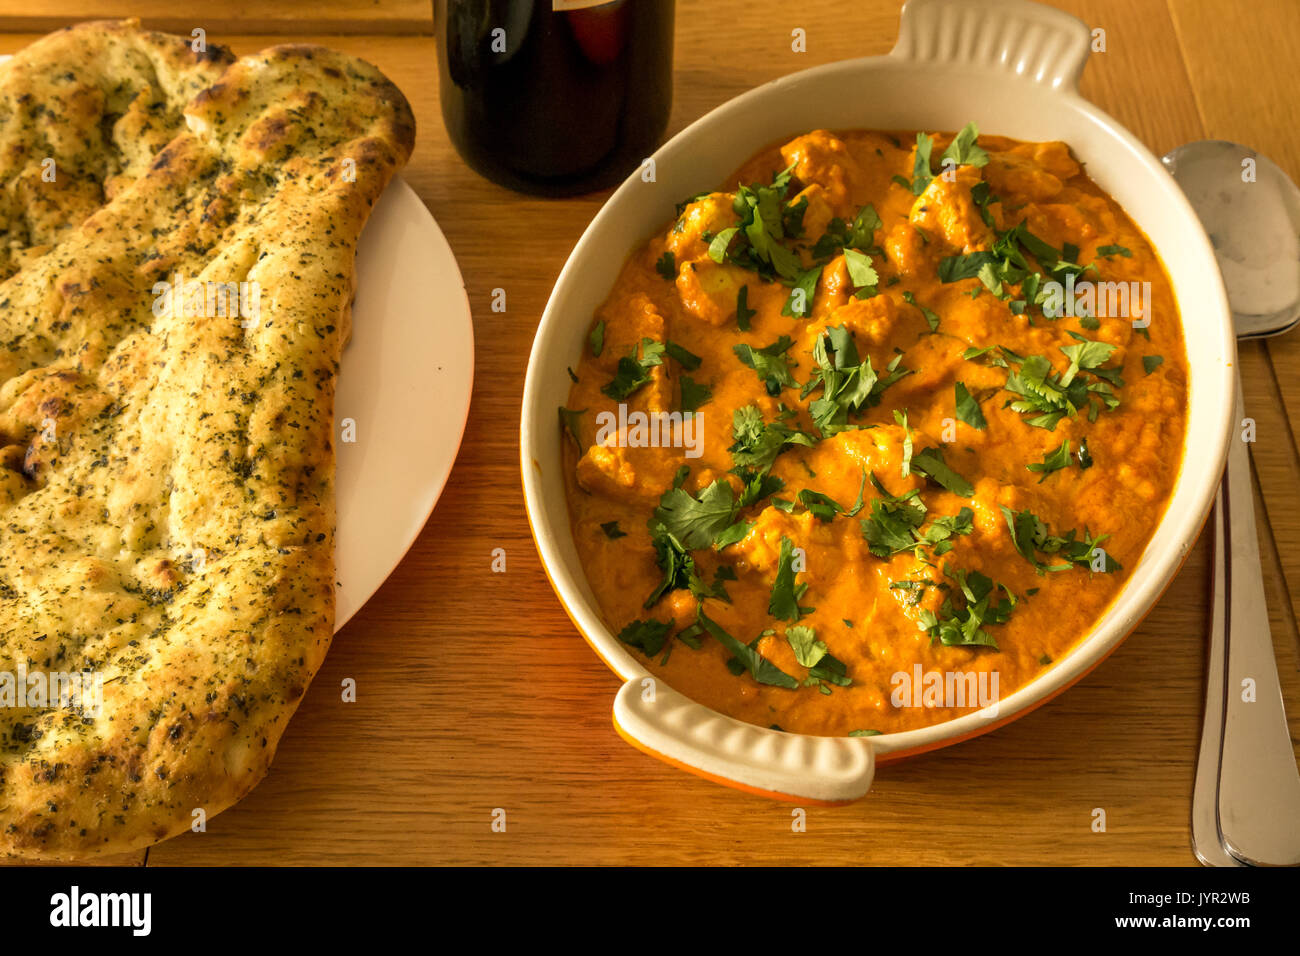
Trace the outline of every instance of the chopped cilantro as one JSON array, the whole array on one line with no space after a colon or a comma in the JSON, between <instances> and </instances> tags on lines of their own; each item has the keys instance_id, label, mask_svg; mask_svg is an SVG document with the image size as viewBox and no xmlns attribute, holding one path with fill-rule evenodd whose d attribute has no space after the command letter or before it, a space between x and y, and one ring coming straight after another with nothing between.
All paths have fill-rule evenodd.
<instances>
[{"instance_id":1,"label":"chopped cilantro","mask_svg":"<svg viewBox=\"0 0 1300 956\"><path fill-rule=\"evenodd\" d=\"M768 611L774 617L782 620L797 621L801 613L807 610L798 606L798 601L806 590L807 584L795 585L794 546L788 537L782 536L779 555L777 573L770 596Z\"/></svg>"},{"instance_id":2,"label":"chopped cilantro","mask_svg":"<svg viewBox=\"0 0 1300 956\"><path fill-rule=\"evenodd\" d=\"M916 301L912 292L908 291L904 291L902 295L905 301L921 311L931 331L937 331L940 323L940 319L939 315Z\"/></svg>"},{"instance_id":3,"label":"chopped cilantro","mask_svg":"<svg viewBox=\"0 0 1300 956\"><path fill-rule=\"evenodd\" d=\"M669 340L664 343L664 351L685 368L694 371L702 364L702 359L676 343Z\"/></svg>"},{"instance_id":4,"label":"chopped cilantro","mask_svg":"<svg viewBox=\"0 0 1300 956\"><path fill-rule=\"evenodd\" d=\"M849 277L855 289L868 288L874 289L879 281L879 277L872 264L870 257L865 253L846 247L843 252Z\"/></svg>"},{"instance_id":5,"label":"chopped cilantro","mask_svg":"<svg viewBox=\"0 0 1300 956\"><path fill-rule=\"evenodd\" d=\"M623 401L651 381L650 369L662 365L665 348L664 344L648 338L643 338L639 346L641 357L637 359L638 346L634 346L628 355L622 356L619 360L615 376L611 381L601 388L602 393L617 401Z\"/></svg>"},{"instance_id":6,"label":"chopped cilantro","mask_svg":"<svg viewBox=\"0 0 1300 956\"><path fill-rule=\"evenodd\" d=\"M872 367L870 357L861 362L851 331L846 327L830 327L815 342L813 353L817 367L809 381L801 390L800 397L805 398L820 385L823 395L809 404L809 409L815 425L825 438L854 427L849 421L849 415L878 404L885 389L910 373L910 370L899 370L900 354L887 367L887 375L881 379Z\"/></svg>"},{"instance_id":7,"label":"chopped cilantro","mask_svg":"<svg viewBox=\"0 0 1300 956\"><path fill-rule=\"evenodd\" d=\"M912 469L927 476L947 490L960 496L970 498L974 493L974 489L970 482L950 468L944 461L942 452L936 448L927 448L912 457Z\"/></svg>"},{"instance_id":8,"label":"chopped cilantro","mask_svg":"<svg viewBox=\"0 0 1300 956\"><path fill-rule=\"evenodd\" d=\"M558 411L562 427L573 439L581 450L582 444L579 434L578 427L579 417L587 411L587 409L573 410L561 406Z\"/></svg>"},{"instance_id":9,"label":"chopped cilantro","mask_svg":"<svg viewBox=\"0 0 1300 956\"><path fill-rule=\"evenodd\" d=\"M648 656L655 656L664 647L671 629L670 624L656 620L633 620L619 632L618 639L624 643L640 649Z\"/></svg>"},{"instance_id":10,"label":"chopped cilantro","mask_svg":"<svg viewBox=\"0 0 1300 956\"><path fill-rule=\"evenodd\" d=\"M712 400L712 388L707 384L695 382L691 377L684 375L680 379L680 410L684 412L694 412L701 406Z\"/></svg>"},{"instance_id":11,"label":"chopped cilantro","mask_svg":"<svg viewBox=\"0 0 1300 956\"><path fill-rule=\"evenodd\" d=\"M962 381L956 381L955 386L955 405L956 415L959 420L976 429L984 431L987 427L987 421L978 403L972 396Z\"/></svg>"},{"instance_id":12,"label":"chopped cilantro","mask_svg":"<svg viewBox=\"0 0 1300 956\"><path fill-rule=\"evenodd\" d=\"M1040 575L1047 571L1057 572L1068 570L1074 565L1091 566L1097 554L1097 548L1109 535L1093 536L1085 529L1081 540L1076 529L1059 536L1052 535L1046 524L1029 510L1014 512L1005 506L1000 506L1009 527L1013 543L1017 550L1035 569ZM1102 549L1100 553L1104 555L1102 571L1109 573L1122 569L1120 564ZM1059 555L1066 563L1048 564L1037 556L1040 552L1045 555Z\"/></svg>"},{"instance_id":13,"label":"chopped cilantro","mask_svg":"<svg viewBox=\"0 0 1300 956\"><path fill-rule=\"evenodd\" d=\"M735 466L740 469L753 469L765 474L785 446L794 444L812 446L818 441L814 436L802 431L790 428L778 422L765 423L758 407L752 404L733 411L733 444L729 449Z\"/></svg>"},{"instance_id":14,"label":"chopped cilantro","mask_svg":"<svg viewBox=\"0 0 1300 956\"><path fill-rule=\"evenodd\" d=\"M721 550L734 544L744 539L755 523L751 521L738 521L718 533L713 542L714 550Z\"/></svg>"},{"instance_id":15,"label":"chopped cilantro","mask_svg":"<svg viewBox=\"0 0 1300 956\"><path fill-rule=\"evenodd\" d=\"M957 581L960 595L965 600L954 603L951 593L945 599L939 613L924 609L919 613L919 627L930 635L932 643L936 639L945 645L982 646L999 649L996 641L983 627L1006 623L1017 602L1015 597L1005 586L997 584L979 571L951 570L945 567L945 573ZM1005 594L994 604L993 599L999 589Z\"/></svg>"},{"instance_id":16,"label":"chopped cilantro","mask_svg":"<svg viewBox=\"0 0 1300 956\"><path fill-rule=\"evenodd\" d=\"M733 523L738 506L731 486L726 480L716 480L702 490L698 499L679 487L672 488L663 495L654 513L654 519L688 551L712 545L715 537Z\"/></svg>"},{"instance_id":17,"label":"chopped cilantro","mask_svg":"<svg viewBox=\"0 0 1300 956\"><path fill-rule=\"evenodd\" d=\"M756 315L756 310L749 308L747 303L748 289L748 285L742 285L737 295L737 320L738 326L741 331L749 331L751 327L750 322L754 315Z\"/></svg>"},{"instance_id":18,"label":"chopped cilantro","mask_svg":"<svg viewBox=\"0 0 1300 956\"><path fill-rule=\"evenodd\" d=\"M1052 472L1069 467L1071 455L1070 440L1066 439L1060 446L1044 455L1042 462L1038 463L1031 463L1025 466L1030 471L1043 474L1038 483L1045 480Z\"/></svg>"},{"instance_id":19,"label":"chopped cilantro","mask_svg":"<svg viewBox=\"0 0 1300 956\"><path fill-rule=\"evenodd\" d=\"M987 165L989 158L987 152L976 144L979 133L977 125L972 121L957 133L941 157L941 165L944 160L952 160L954 164L981 167Z\"/></svg>"},{"instance_id":20,"label":"chopped cilantro","mask_svg":"<svg viewBox=\"0 0 1300 956\"><path fill-rule=\"evenodd\" d=\"M745 645L729 634L703 612L701 608L697 610L697 620L705 631L721 643L741 666L739 673L748 670L755 680L760 683L792 689L796 689L799 685L796 679L782 671L759 653L754 645Z\"/></svg>"},{"instance_id":21,"label":"chopped cilantro","mask_svg":"<svg viewBox=\"0 0 1300 956\"><path fill-rule=\"evenodd\" d=\"M816 265L808 269L800 271L795 279L790 293L782 309L781 315L795 317L807 317L811 314L816 286L824 267L820 265Z\"/></svg>"},{"instance_id":22,"label":"chopped cilantro","mask_svg":"<svg viewBox=\"0 0 1300 956\"><path fill-rule=\"evenodd\" d=\"M816 639L816 632L814 628L800 625L791 625L786 628L785 633L787 641L794 652L797 662L804 667L811 668L816 666L828 652L827 645L822 641Z\"/></svg>"},{"instance_id":23,"label":"chopped cilantro","mask_svg":"<svg viewBox=\"0 0 1300 956\"><path fill-rule=\"evenodd\" d=\"M865 486L866 474L864 470L856 501L852 508L846 509L826 495L809 489L799 490L798 497L799 503L810 513L823 522L831 522L836 514L843 514L849 517L855 516L864 505L863 494Z\"/></svg>"},{"instance_id":24,"label":"chopped cilantro","mask_svg":"<svg viewBox=\"0 0 1300 956\"><path fill-rule=\"evenodd\" d=\"M1089 408L1089 421L1094 420L1103 406L1107 409L1114 409L1120 403L1111 386L1122 387L1123 381L1114 369L1109 370L1098 367L1113 354L1115 346L1081 338L1080 344L1061 347L1061 351L1072 361L1064 374L1056 374L1047 358L1041 355L1010 359L1019 364L1019 369L1009 371L1005 388L1021 397L1008 403L1014 411L1034 414L1026 420L1027 424L1053 431L1061 418L1074 415L1086 404ZM1099 380L1091 383L1080 376L1082 370Z\"/></svg>"},{"instance_id":25,"label":"chopped cilantro","mask_svg":"<svg viewBox=\"0 0 1300 956\"><path fill-rule=\"evenodd\" d=\"M931 156L933 145L933 138L918 131L914 156L913 175L910 184L904 182L910 189L913 195L919 196L926 188L933 179L931 168Z\"/></svg>"},{"instance_id":26,"label":"chopped cilantro","mask_svg":"<svg viewBox=\"0 0 1300 956\"><path fill-rule=\"evenodd\" d=\"M790 363L784 354L793 346L793 341L789 336L783 335L774 343L762 348L756 349L746 343L733 346L733 351L741 362L755 371L770 395L778 395L782 388L799 386L790 370Z\"/></svg>"}]
</instances>

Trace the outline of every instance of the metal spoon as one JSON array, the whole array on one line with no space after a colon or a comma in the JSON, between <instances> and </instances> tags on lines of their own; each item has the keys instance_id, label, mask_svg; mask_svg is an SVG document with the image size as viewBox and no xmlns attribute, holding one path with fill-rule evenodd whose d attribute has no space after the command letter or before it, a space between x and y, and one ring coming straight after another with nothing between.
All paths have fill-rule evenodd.
<instances>
[{"instance_id":1,"label":"metal spoon","mask_svg":"<svg viewBox=\"0 0 1300 956\"><path fill-rule=\"evenodd\" d=\"M1231 443L1224 480L1216 506L1214 617L1207 682L1207 701L1193 803L1193 848L1206 865L1300 865L1300 780L1286 719L1269 626L1255 524L1252 481L1247 446L1238 434ZM1239 340L1281 334L1300 324L1300 190L1273 162L1242 145L1221 141L1200 141L1180 146L1162 160L1187 195L1211 238L1225 282ZM1236 399L1238 424L1246 417L1239 374Z\"/></svg>"}]
</instances>

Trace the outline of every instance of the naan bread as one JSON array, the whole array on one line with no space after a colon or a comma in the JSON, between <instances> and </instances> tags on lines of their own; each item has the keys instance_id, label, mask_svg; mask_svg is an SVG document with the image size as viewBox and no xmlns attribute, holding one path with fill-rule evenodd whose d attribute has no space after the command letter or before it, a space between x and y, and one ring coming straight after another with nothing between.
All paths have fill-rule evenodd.
<instances>
[{"instance_id":1,"label":"naan bread","mask_svg":"<svg viewBox=\"0 0 1300 956\"><path fill-rule=\"evenodd\" d=\"M146 171L155 154L185 128L181 111L199 91L213 84L235 57L217 45L196 53L187 38L140 30L137 21L87 23L65 29L37 41L0 66L0 279L8 278L26 262L47 251L66 229L78 225Z\"/></svg>"},{"instance_id":2,"label":"naan bread","mask_svg":"<svg viewBox=\"0 0 1300 956\"><path fill-rule=\"evenodd\" d=\"M0 286L0 671L92 673L103 678L102 706L0 706L0 850L32 858L70 858L143 847L188 829L200 809L207 818L239 800L265 775L283 730L325 656L333 628L334 471L333 398L353 290L355 244L372 206L413 146L414 120L401 92L369 64L321 47L279 46L237 61L183 109L188 128L83 223L66 227L55 246ZM163 295L178 273L189 281L258 284L259 316L213 315L212 299Z\"/></svg>"}]
</instances>

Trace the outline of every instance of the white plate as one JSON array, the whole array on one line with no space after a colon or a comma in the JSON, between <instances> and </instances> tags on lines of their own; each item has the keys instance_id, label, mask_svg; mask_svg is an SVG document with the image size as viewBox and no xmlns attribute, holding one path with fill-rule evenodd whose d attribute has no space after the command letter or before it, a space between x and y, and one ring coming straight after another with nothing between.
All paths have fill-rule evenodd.
<instances>
[{"instance_id":1,"label":"white plate","mask_svg":"<svg viewBox=\"0 0 1300 956\"><path fill-rule=\"evenodd\" d=\"M396 177L379 199L361 237L357 255L357 289L352 318L352 338L343 353L335 407L335 441L337 453L336 632L358 611L391 573L418 536L439 497L454 463L468 415L473 377L473 331L469 303L455 258L435 220L410 186ZM355 442L344 442L342 431L347 418L355 422Z\"/></svg>"}]
</instances>

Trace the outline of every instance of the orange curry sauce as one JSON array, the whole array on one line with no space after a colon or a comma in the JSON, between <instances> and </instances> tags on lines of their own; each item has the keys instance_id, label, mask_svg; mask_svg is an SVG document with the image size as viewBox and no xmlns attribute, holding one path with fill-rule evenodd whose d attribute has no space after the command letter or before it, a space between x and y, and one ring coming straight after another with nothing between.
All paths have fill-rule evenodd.
<instances>
[{"instance_id":1,"label":"orange curry sauce","mask_svg":"<svg viewBox=\"0 0 1300 956\"><path fill-rule=\"evenodd\" d=\"M764 151L744 165L723 191L695 198L627 263L594 322L568 401L568 496L576 544L606 621L650 671L698 702L751 723L817 735L891 733L949 720L996 696L1004 698L1069 652L1117 595L1161 518L1180 466L1186 420L1187 369L1181 325L1167 276L1145 236L1085 174L1064 143L1025 143L966 130L967 136L929 135L930 169L918 162L915 132L815 131ZM1086 282L1137 283L1129 306L1103 292L1068 309L1045 295L1055 281L1078 297ZM665 419L654 448L637 414L669 413L696 406L695 435Z\"/></svg>"}]
</instances>

